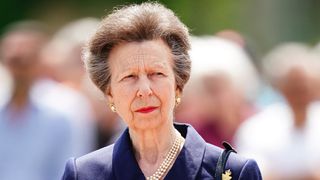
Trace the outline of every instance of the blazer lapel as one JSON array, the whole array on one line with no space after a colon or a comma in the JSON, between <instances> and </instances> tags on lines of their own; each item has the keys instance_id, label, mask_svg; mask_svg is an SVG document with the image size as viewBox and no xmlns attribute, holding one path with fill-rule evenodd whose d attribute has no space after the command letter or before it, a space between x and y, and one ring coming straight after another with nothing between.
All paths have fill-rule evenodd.
<instances>
[{"instance_id":1,"label":"blazer lapel","mask_svg":"<svg viewBox=\"0 0 320 180\"><path fill-rule=\"evenodd\" d=\"M113 171L116 178L117 179L123 180L124 179L128 180L133 179L137 180L141 179L145 179L143 174L138 165L133 153L132 144L129 135L128 128L127 128L116 142L114 147L113 154Z\"/></svg>"},{"instance_id":2,"label":"blazer lapel","mask_svg":"<svg viewBox=\"0 0 320 180\"><path fill-rule=\"evenodd\" d=\"M194 128L189 125L183 125L175 124L175 128L181 133L184 138L185 136L185 142L184 146L182 150L178 156L173 166L165 178L166 180L171 179L196 179L196 177L200 169L202 162L205 150L206 144L204 140L201 137L195 130Z\"/></svg>"}]
</instances>

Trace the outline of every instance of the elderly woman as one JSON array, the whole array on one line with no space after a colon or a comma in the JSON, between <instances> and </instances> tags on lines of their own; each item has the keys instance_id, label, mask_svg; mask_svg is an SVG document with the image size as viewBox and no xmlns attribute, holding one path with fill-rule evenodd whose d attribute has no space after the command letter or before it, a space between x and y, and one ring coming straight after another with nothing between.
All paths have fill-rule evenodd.
<instances>
[{"instance_id":1,"label":"elderly woman","mask_svg":"<svg viewBox=\"0 0 320 180\"><path fill-rule=\"evenodd\" d=\"M216 179L261 179L260 171L255 161L243 158L235 154L206 143L190 125L182 124L174 124L174 109L180 102L184 86L189 79L191 64L188 53L190 48L188 30L171 11L156 3L142 3L144 4L127 6L115 11L104 19L101 25L89 43L86 59L87 68L93 81L107 97L111 110L119 114L128 127L114 144L79 158L68 160L63 179L90 179L94 180L111 179Z\"/></svg>"}]
</instances>

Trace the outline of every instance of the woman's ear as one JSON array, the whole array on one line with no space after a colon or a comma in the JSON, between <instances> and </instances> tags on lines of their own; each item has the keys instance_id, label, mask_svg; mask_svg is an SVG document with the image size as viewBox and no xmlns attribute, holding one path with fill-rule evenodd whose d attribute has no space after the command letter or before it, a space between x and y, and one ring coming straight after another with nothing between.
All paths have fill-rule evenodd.
<instances>
[{"instance_id":1,"label":"woman's ear","mask_svg":"<svg viewBox=\"0 0 320 180\"><path fill-rule=\"evenodd\" d=\"M175 93L176 97L181 97L182 92L181 91L177 86Z\"/></svg>"},{"instance_id":2,"label":"woman's ear","mask_svg":"<svg viewBox=\"0 0 320 180\"><path fill-rule=\"evenodd\" d=\"M113 101L113 97L112 92L110 87L108 87L105 92L105 96L107 97L109 103L112 103Z\"/></svg>"}]
</instances>

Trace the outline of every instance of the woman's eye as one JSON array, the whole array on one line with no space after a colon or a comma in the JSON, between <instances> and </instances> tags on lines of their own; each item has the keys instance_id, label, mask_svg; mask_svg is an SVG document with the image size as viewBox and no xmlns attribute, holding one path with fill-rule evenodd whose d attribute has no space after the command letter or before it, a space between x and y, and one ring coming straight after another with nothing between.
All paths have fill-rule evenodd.
<instances>
[{"instance_id":1,"label":"woman's eye","mask_svg":"<svg viewBox=\"0 0 320 180\"><path fill-rule=\"evenodd\" d=\"M135 75L128 75L123 78L124 79L131 79L135 78Z\"/></svg>"},{"instance_id":2,"label":"woman's eye","mask_svg":"<svg viewBox=\"0 0 320 180\"><path fill-rule=\"evenodd\" d=\"M165 75L161 72L156 72L151 74L153 75L151 76L163 76Z\"/></svg>"}]
</instances>

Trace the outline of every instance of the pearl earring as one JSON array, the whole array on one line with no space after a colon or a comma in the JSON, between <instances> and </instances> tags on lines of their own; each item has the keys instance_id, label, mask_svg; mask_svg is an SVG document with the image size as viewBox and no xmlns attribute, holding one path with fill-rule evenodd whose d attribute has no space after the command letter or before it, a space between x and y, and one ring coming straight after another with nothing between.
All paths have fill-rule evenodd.
<instances>
[{"instance_id":1,"label":"pearl earring","mask_svg":"<svg viewBox=\"0 0 320 180\"><path fill-rule=\"evenodd\" d=\"M176 105L178 106L181 102L181 98L179 97L177 97L176 100Z\"/></svg>"},{"instance_id":2,"label":"pearl earring","mask_svg":"<svg viewBox=\"0 0 320 180\"><path fill-rule=\"evenodd\" d=\"M116 112L116 108L114 104L115 103L110 103L109 106L112 112Z\"/></svg>"}]
</instances>

